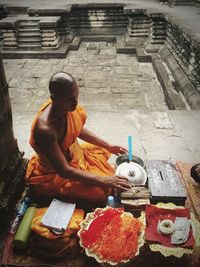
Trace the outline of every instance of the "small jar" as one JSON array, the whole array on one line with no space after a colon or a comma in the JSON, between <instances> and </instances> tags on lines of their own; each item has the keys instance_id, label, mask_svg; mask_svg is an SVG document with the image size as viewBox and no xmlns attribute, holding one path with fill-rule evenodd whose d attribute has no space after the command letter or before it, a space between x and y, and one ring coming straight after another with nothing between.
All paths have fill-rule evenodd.
<instances>
[{"instance_id":1,"label":"small jar","mask_svg":"<svg viewBox=\"0 0 200 267\"><path fill-rule=\"evenodd\" d=\"M122 206L121 203L121 197L119 196L115 196L109 195L107 201L107 205L105 206L109 206L113 208L118 208Z\"/></svg>"}]
</instances>

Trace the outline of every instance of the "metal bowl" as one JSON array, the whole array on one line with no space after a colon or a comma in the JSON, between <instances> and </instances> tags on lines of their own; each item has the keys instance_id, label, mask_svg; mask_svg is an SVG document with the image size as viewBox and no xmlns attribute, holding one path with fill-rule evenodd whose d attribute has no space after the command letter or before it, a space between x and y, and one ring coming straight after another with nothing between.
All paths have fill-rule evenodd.
<instances>
[{"instance_id":1,"label":"metal bowl","mask_svg":"<svg viewBox=\"0 0 200 267\"><path fill-rule=\"evenodd\" d=\"M129 162L129 155L127 154L123 154L116 158L116 162L115 162L118 167L121 163L128 162ZM134 162L138 164L144 168L145 166L144 161L140 158L136 156L133 155L132 158L132 162Z\"/></svg>"}]
</instances>

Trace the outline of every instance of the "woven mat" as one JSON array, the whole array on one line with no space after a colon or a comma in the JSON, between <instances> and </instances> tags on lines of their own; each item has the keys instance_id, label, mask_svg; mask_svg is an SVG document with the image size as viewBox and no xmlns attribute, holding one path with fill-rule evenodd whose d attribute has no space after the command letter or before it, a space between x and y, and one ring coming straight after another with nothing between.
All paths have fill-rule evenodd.
<instances>
[{"instance_id":1,"label":"woven mat","mask_svg":"<svg viewBox=\"0 0 200 267\"><path fill-rule=\"evenodd\" d=\"M51 258L48 262L48 260L44 260L35 256L33 256L33 252L29 248L25 251L20 252L14 251L12 243L14 238L14 234L9 233L5 241L5 243L2 255L1 264L5 266L31 267L35 267L39 266L44 267L84 267L88 266L88 258L84 255L86 254L82 253L77 257L74 259L67 259L67 258L61 261L53 261Z\"/></svg>"},{"instance_id":2,"label":"woven mat","mask_svg":"<svg viewBox=\"0 0 200 267\"><path fill-rule=\"evenodd\" d=\"M181 178L186 190L187 194L187 204L190 209L195 215L200 222L200 185L194 181L192 177L190 175L190 170L193 165L196 165L194 164L189 164L178 161L176 162L176 166L181 175Z\"/></svg>"}]
</instances>

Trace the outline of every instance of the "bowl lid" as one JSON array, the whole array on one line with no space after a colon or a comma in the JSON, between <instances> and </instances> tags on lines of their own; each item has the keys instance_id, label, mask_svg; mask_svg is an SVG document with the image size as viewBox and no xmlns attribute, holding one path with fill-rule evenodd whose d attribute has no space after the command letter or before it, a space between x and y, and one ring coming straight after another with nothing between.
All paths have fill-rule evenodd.
<instances>
[{"instance_id":1,"label":"bowl lid","mask_svg":"<svg viewBox=\"0 0 200 267\"><path fill-rule=\"evenodd\" d=\"M138 164L134 162L125 162L121 164L117 167L115 175L116 174L117 176L126 177L130 182L131 183L135 185L143 185L145 184L147 179L147 175L145 169Z\"/></svg>"}]
</instances>

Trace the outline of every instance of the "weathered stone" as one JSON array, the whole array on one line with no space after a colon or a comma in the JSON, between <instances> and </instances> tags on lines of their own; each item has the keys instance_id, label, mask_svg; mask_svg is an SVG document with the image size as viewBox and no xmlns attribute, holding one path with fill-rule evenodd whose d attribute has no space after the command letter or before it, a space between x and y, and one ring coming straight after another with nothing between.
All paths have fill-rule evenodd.
<instances>
[{"instance_id":1,"label":"weathered stone","mask_svg":"<svg viewBox=\"0 0 200 267\"><path fill-rule=\"evenodd\" d=\"M53 40L55 41L42 41L42 47L46 47L47 45L47 47L50 46L58 46L59 42L58 40Z\"/></svg>"},{"instance_id":2,"label":"weathered stone","mask_svg":"<svg viewBox=\"0 0 200 267\"><path fill-rule=\"evenodd\" d=\"M174 85L175 81L174 83L170 78L166 69L164 65L158 58L154 58L153 63L154 68L157 74L159 80L163 88L164 93L166 102L168 105L169 109L177 109L175 110L184 109L182 110L187 109L187 107L181 96L178 91L179 90L175 90Z\"/></svg>"},{"instance_id":3,"label":"weathered stone","mask_svg":"<svg viewBox=\"0 0 200 267\"><path fill-rule=\"evenodd\" d=\"M80 87L84 87L85 85L84 80L82 78L78 78L77 80L79 88Z\"/></svg>"},{"instance_id":4,"label":"weathered stone","mask_svg":"<svg viewBox=\"0 0 200 267\"><path fill-rule=\"evenodd\" d=\"M182 68L177 63L175 59L172 55L167 49L166 47L163 47L161 51L161 55L163 59L167 62L167 64L171 71L174 77L174 78L178 84L180 89L185 97L190 106L191 109L194 109L199 110L200 108L200 100L199 93L195 87L188 78L185 74Z\"/></svg>"}]
</instances>

